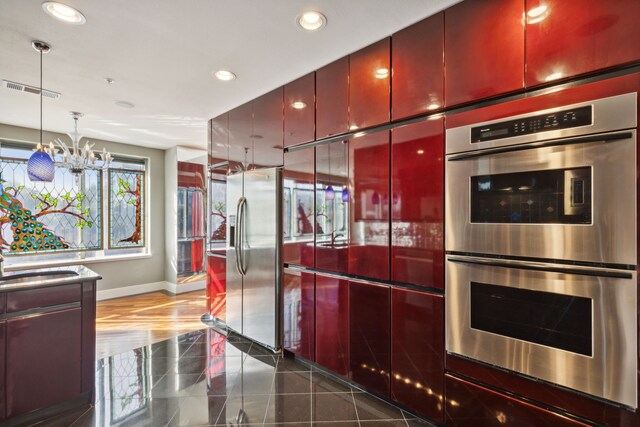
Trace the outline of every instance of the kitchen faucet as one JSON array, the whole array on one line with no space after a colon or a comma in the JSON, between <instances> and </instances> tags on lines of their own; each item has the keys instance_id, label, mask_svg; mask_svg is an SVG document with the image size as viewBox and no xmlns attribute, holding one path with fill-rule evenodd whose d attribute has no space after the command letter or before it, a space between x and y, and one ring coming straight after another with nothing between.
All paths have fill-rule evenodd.
<instances>
[{"instance_id":1,"label":"kitchen faucet","mask_svg":"<svg viewBox=\"0 0 640 427\"><path fill-rule=\"evenodd\" d=\"M337 234L336 231L333 231L331 234L331 242L330 242L332 246L336 244L335 243L338 237L345 237L341 234Z\"/></svg>"}]
</instances>

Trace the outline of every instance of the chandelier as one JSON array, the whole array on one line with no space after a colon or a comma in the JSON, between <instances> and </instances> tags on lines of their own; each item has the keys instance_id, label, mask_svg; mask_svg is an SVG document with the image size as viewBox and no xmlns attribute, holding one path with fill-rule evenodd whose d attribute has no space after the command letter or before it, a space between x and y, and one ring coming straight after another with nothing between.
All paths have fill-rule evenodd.
<instances>
[{"instance_id":1,"label":"chandelier","mask_svg":"<svg viewBox=\"0 0 640 427\"><path fill-rule=\"evenodd\" d=\"M78 133L78 119L83 117L83 113L72 111L70 113L74 120L74 132L66 134L70 137L72 145L70 147L59 138L56 138L45 150L55 161L58 165L69 169L77 178L87 169L106 169L110 166L112 159L111 155L104 147L98 158L93 148L96 143L85 142L84 146L79 145L83 135ZM100 165L95 163L99 159L103 163Z\"/></svg>"}]
</instances>

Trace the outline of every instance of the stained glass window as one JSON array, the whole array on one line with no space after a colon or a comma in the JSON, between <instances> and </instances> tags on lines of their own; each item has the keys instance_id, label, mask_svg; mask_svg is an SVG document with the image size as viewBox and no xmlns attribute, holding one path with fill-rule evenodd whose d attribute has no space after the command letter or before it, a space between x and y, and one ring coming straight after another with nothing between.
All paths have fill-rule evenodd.
<instances>
[{"instance_id":1,"label":"stained glass window","mask_svg":"<svg viewBox=\"0 0 640 427\"><path fill-rule=\"evenodd\" d=\"M31 151L15 149L3 150L3 156L0 160L0 207L1 245L5 255L13 255L102 249L101 206L102 171L98 170L88 170L78 177L65 168L56 168L55 177L51 183L33 182L28 179L26 164Z\"/></svg>"},{"instance_id":2,"label":"stained glass window","mask_svg":"<svg viewBox=\"0 0 640 427\"><path fill-rule=\"evenodd\" d=\"M141 247L145 246L145 207L144 203L145 195L145 171L110 168L109 172L109 247L113 249L118 248Z\"/></svg>"}]
</instances>

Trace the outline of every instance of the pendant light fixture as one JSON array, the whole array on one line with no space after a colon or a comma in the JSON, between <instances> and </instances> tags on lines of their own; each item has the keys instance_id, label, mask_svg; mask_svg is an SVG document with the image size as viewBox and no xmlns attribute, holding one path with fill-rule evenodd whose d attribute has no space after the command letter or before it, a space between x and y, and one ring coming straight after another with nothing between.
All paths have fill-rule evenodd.
<instances>
[{"instance_id":1,"label":"pendant light fixture","mask_svg":"<svg viewBox=\"0 0 640 427\"><path fill-rule=\"evenodd\" d=\"M50 46L43 42L39 41L32 41L32 47L40 53L40 141L35 152L30 157L27 164L27 170L28 176L31 181L48 182L52 182L55 174L55 166L53 161L49 154L45 151L43 144L43 90L42 77L43 73L42 64L43 54L50 52Z\"/></svg>"},{"instance_id":2,"label":"pendant light fixture","mask_svg":"<svg viewBox=\"0 0 640 427\"><path fill-rule=\"evenodd\" d=\"M334 200L335 196L335 192L331 184L330 184L326 187L325 192L325 199L326 201L330 201ZM331 144L328 144L328 159L329 179L331 179L331 161L330 156L331 148Z\"/></svg>"}]
</instances>

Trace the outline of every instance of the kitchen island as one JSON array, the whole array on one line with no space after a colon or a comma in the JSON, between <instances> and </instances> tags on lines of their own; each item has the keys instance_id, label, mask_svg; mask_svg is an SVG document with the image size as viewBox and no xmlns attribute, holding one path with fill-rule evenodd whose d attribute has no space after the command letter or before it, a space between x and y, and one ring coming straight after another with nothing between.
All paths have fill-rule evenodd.
<instances>
[{"instance_id":1,"label":"kitchen island","mask_svg":"<svg viewBox=\"0 0 640 427\"><path fill-rule=\"evenodd\" d=\"M10 426L27 424L73 408L92 404L94 399L95 350L96 282L102 277L84 266L69 266L65 267L11 272L0 277L0 391L0 422Z\"/></svg>"}]
</instances>

